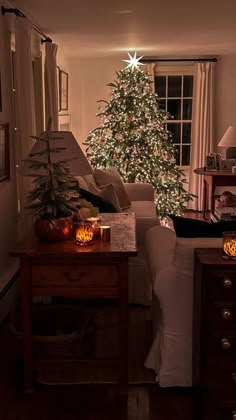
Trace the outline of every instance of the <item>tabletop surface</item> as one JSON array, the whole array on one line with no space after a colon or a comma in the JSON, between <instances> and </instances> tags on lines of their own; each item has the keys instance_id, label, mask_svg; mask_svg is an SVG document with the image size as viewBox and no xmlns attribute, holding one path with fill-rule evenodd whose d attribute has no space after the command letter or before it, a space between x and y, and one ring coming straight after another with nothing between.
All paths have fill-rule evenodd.
<instances>
[{"instance_id":1,"label":"tabletop surface","mask_svg":"<svg viewBox=\"0 0 236 420\"><path fill-rule=\"evenodd\" d=\"M135 213L100 213L99 215L102 224L111 226L111 238L110 242L104 242L99 239L94 240L92 244L84 246L76 245L75 241L75 237L64 241L52 242L43 242L38 239L33 232L17 244L14 250L10 252L10 256L17 257L26 257L55 256L59 257L72 256L87 257L92 255L108 255L112 256L121 255L128 255L133 256L137 255L136 223Z\"/></svg>"},{"instance_id":2,"label":"tabletop surface","mask_svg":"<svg viewBox=\"0 0 236 420\"><path fill-rule=\"evenodd\" d=\"M224 259L223 256L223 252L222 248L195 248L195 253L202 264L211 266L220 267L224 266L225 267L232 267L236 268L236 260L228 259ZM222 240L222 246L223 244L223 238Z\"/></svg>"},{"instance_id":3,"label":"tabletop surface","mask_svg":"<svg viewBox=\"0 0 236 420\"><path fill-rule=\"evenodd\" d=\"M214 169L208 170L204 169L204 167L200 168L198 168L194 169L194 173L201 175L214 176L230 176L235 177L236 175L236 173L232 173L232 171L230 170L218 170Z\"/></svg>"}]
</instances>

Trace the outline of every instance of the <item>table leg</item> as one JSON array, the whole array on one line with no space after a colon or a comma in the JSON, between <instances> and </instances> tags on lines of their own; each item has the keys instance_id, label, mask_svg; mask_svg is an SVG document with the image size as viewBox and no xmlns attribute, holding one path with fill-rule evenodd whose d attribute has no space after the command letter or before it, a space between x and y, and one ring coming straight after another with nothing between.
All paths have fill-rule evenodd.
<instances>
[{"instance_id":1,"label":"table leg","mask_svg":"<svg viewBox=\"0 0 236 420\"><path fill-rule=\"evenodd\" d=\"M128 394L128 258L127 258L119 264L119 273L120 295L120 332L119 330L120 336L119 338L120 342L120 394Z\"/></svg>"},{"instance_id":2,"label":"table leg","mask_svg":"<svg viewBox=\"0 0 236 420\"><path fill-rule=\"evenodd\" d=\"M203 179L203 204L202 202L203 210L203 218L205 219L206 212L207 208L207 183L205 179Z\"/></svg>"},{"instance_id":3,"label":"table leg","mask_svg":"<svg viewBox=\"0 0 236 420\"><path fill-rule=\"evenodd\" d=\"M216 186L214 180L214 178L212 178L211 187L211 199L210 208L211 214L214 214L215 204L215 190Z\"/></svg>"},{"instance_id":4,"label":"table leg","mask_svg":"<svg viewBox=\"0 0 236 420\"><path fill-rule=\"evenodd\" d=\"M32 303L31 286L30 267L27 261L21 259L20 273L21 279L20 278L21 290L22 305L23 337L23 351L24 373L24 391L27 393L31 393L33 390L33 370L32 347L32 330L31 309Z\"/></svg>"}]
</instances>

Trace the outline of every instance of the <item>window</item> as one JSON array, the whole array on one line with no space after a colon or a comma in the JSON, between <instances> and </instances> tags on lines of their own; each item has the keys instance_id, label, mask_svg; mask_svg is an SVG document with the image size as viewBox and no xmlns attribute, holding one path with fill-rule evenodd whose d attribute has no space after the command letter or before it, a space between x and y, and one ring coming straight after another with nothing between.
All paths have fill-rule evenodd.
<instances>
[{"instance_id":1,"label":"window","mask_svg":"<svg viewBox=\"0 0 236 420\"><path fill-rule=\"evenodd\" d=\"M193 71L189 71L184 72L179 70L172 70L168 72L163 70L157 70L157 74L155 76L155 90L159 97L160 105L161 108L170 114L170 118L167 122L167 129L171 132L173 143L175 147L175 156L177 165L184 168L190 166L191 135L192 117L193 85L193 80L194 78Z\"/></svg>"}]
</instances>

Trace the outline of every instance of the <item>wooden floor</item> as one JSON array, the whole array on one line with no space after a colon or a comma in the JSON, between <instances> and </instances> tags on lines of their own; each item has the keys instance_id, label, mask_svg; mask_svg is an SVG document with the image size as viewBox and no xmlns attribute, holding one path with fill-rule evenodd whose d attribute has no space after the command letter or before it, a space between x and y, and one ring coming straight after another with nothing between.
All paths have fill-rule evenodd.
<instances>
[{"instance_id":1,"label":"wooden floor","mask_svg":"<svg viewBox=\"0 0 236 420\"><path fill-rule=\"evenodd\" d=\"M122 399L119 394L117 385L108 384L58 385L47 385L37 382L33 395L25 395L22 390L22 375L21 366L18 362L18 355L15 340L9 333L6 321L0 328L0 420L119 420L192 420L192 389L174 388L161 389L153 380L148 383L137 382L129 385L128 400ZM134 349L135 358L143 370L144 354L140 359L137 355L141 346L135 340L136 334L132 334L134 342L130 344ZM201 213L188 212L187 217L202 219ZM146 308L138 307L139 319L143 316L146 320ZM138 331L138 325L135 325L135 316L131 328ZM146 342L143 348L148 348L150 343ZM147 333L145 340L149 340ZM131 306L130 312L134 311Z\"/></svg>"},{"instance_id":2,"label":"wooden floor","mask_svg":"<svg viewBox=\"0 0 236 420\"><path fill-rule=\"evenodd\" d=\"M154 375L146 369L147 374L143 374L143 365L145 357L143 353L144 346L136 340L141 319L146 320L147 309L140 307L130 307L132 330L137 332L131 335L132 342L130 343L133 355L130 359L130 364L135 365L140 374L136 377L137 383L131 381L129 387L128 400L120 397L117 384L109 384L57 385L46 385L39 382L35 383L35 392L31 395L24 395L22 388L22 364L18 362L19 354L14 337L10 334L7 321L0 328L0 420L104 420L108 419L119 420L168 420L172 419L179 420L188 420L192 419L191 410L192 401L191 389L160 389L154 379ZM149 342L148 334L143 334ZM148 382L142 384L143 379ZM135 323L136 318L140 321Z\"/></svg>"}]
</instances>

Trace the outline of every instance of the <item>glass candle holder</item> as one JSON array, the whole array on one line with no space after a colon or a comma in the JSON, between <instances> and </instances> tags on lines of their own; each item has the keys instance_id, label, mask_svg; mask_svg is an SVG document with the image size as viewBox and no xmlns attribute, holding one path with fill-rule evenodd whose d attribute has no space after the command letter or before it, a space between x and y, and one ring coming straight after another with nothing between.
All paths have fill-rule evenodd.
<instances>
[{"instance_id":1,"label":"glass candle holder","mask_svg":"<svg viewBox=\"0 0 236 420\"><path fill-rule=\"evenodd\" d=\"M223 258L228 259L235 259L236 261L236 231L226 231L224 232L223 233Z\"/></svg>"},{"instance_id":2,"label":"glass candle holder","mask_svg":"<svg viewBox=\"0 0 236 420\"><path fill-rule=\"evenodd\" d=\"M91 244L92 241L94 236L94 232L91 223L87 222L78 222L80 223L76 224L76 244L79 245L83 246Z\"/></svg>"},{"instance_id":3,"label":"glass candle holder","mask_svg":"<svg viewBox=\"0 0 236 420\"><path fill-rule=\"evenodd\" d=\"M100 237L102 241L106 242L110 242L111 238L111 227L109 226L101 225L100 228Z\"/></svg>"},{"instance_id":4,"label":"glass candle holder","mask_svg":"<svg viewBox=\"0 0 236 420\"><path fill-rule=\"evenodd\" d=\"M87 221L92 224L94 234L94 238L98 238L100 234L101 219L98 217L91 217L87 218Z\"/></svg>"}]
</instances>

